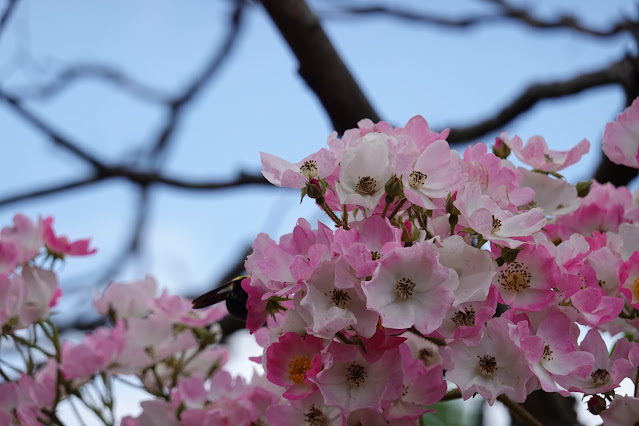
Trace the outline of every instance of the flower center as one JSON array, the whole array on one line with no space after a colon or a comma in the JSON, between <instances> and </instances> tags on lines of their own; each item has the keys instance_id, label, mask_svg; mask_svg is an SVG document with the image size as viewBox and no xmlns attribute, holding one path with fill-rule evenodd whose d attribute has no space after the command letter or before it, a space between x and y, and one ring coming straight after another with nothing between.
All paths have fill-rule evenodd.
<instances>
[{"instance_id":1,"label":"flower center","mask_svg":"<svg viewBox=\"0 0 639 426\"><path fill-rule=\"evenodd\" d=\"M367 195L371 196L375 194L376 190L377 183L375 179L369 176L359 177L359 181L356 185L356 192L362 195Z\"/></svg>"},{"instance_id":2,"label":"flower center","mask_svg":"<svg viewBox=\"0 0 639 426\"><path fill-rule=\"evenodd\" d=\"M319 408L314 405L311 405L310 409L304 414L305 422L312 426L322 426L327 423L327 419L324 413Z\"/></svg>"},{"instance_id":3,"label":"flower center","mask_svg":"<svg viewBox=\"0 0 639 426\"><path fill-rule=\"evenodd\" d=\"M404 300L408 300L412 297L413 291L416 285L411 279L407 278L401 278L396 285L396 291L399 297Z\"/></svg>"},{"instance_id":4,"label":"flower center","mask_svg":"<svg viewBox=\"0 0 639 426\"><path fill-rule=\"evenodd\" d=\"M639 299L639 276L638 276L634 279L633 284L633 294L635 298L635 299Z\"/></svg>"},{"instance_id":5,"label":"flower center","mask_svg":"<svg viewBox=\"0 0 639 426\"><path fill-rule=\"evenodd\" d=\"M475 312L472 306L456 312L451 319L457 326L464 326L475 327Z\"/></svg>"},{"instance_id":6,"label":"flower center","mask_svg":"<svg viewBox=\"0 0 639 426\"><path fill-rule=\"evenodd\" d=\"M330 302L335 306L342 309L346 309L348 306L350 301L350 297L348 293L344 290L340 289L335 289L330 292Z\"/></svg>"},{"instance_id":7,"label":"flower center","mask_svg":"<svg viewBox=\"0 0 639 426\"><path fill-rule=\"evenodd\" d=\"M362 366L353 362L347 369L346 373L346 377L349 383L353 386L358 387L364 383L367 377L366 369Z\"/></svg>"},{"instance_id":8,"label":"flower center","mask_svg":"<svg viewBox=\"0 0 639 426\"><path fill-rule=\"evenodd\" d=\"M409 180L409 185L414 188L418 188L422 186L425 182L427 175L421 172L414 170L410 173Z\"/></svg>"},{"instance_id":9,"label":"flower center","mask_svg":"<svg viewBox=\"0 0 639 426\"><path fill-rule=\"evenodd\" d=\"M381 258L381 254L377 251L372 251L371 254L371 258L373 261L377 260Z\"/></svg>"},{"instance_id":10,"label":"flower center","mask_svg":"<svg viewBox=\"0 0 639 426\"><path fill-rule=\"evenodd\" d=\"M495 232L500 230L502 225L502 224L501 220L492 215L492 231Z\"/></svg>"},{"instance_id":11,"label":"flower center","mask_svg":"<svg viewBox=\"0 0 639 426\"><path fill-rule=\"evenodd\" d=\"M516 262L507 263L506 269L502 270L499 275L497 280L506 290L518 292L530 287L532 275L528 270L528 268L523 264Z\"/></svg>"},{"instance_id":12,"label":"flower center","mask_svg":"<svg viewBox=\"0 0 639 426\"><path fill-rule=\"evenodd\" d=\"M597 386L602 386L608 383L609 382L611 377L609 372L605 369L598 369L590 374L593 381L593 383Z\"/></svg>"},{"instance_id":13,"label":"flower center","mask_svg":"<svg viewBox=\"0 0 639 426\"><path fill-rule=\"evenodd\" d=\"M553 351L551 350L549 345L545 345L544 348L542 361L549 361L553 359Z\"/></svg>"},{"instance_id":14,"label":"flower center","mask_svg":"<svg viewBox=\"0 0 639 426\"><path fill-rule=\"evenodd\" d=\"M300 168L300 173L310 178L316 177L318 174L318 168L316 160L306 160Z\"/></svg>"},{"instance_id":15,"label":"flower center","mask_svg":"<svg viewBox=\"0 0 639 426\"><path fill-rule=\"evenodd\" d=\"M478 364L479 370L482 376L489 377L493 375L497 370L497 366L495 357L490 355L484 355L480 357L478 356L479 360Z\"/></svg>"},{"instance_id":16,"label":"flower center","mask_svg":"<svg viewBox=\"0 0 639 426\"><path fill-rule=\"evenodd\" d=\"M297 384L304 382L306 372L311 369L312 365L311 360L305 357L297 356L293 356L290 361L288 365L289 375L289 380Z\"/></svg>"}]
</instances>

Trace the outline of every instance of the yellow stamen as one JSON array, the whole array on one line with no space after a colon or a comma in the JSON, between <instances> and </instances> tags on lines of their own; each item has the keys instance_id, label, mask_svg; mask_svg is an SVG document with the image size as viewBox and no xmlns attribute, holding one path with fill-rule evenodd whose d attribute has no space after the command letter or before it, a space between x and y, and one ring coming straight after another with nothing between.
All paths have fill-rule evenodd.
<instances>
[{"instance_id":1,"label":"yellow stamen","mask_svg":"<svg viewBox=\"0 0 639 426\"><path fill-rule=\"evenodd\" d=\"M311 369L312 365L311 361L307 358L298 356L293 356L290 361L288 366L289 374L289 379L297 384L304 382L306 372Z\"/></svg>"}]
</instances>

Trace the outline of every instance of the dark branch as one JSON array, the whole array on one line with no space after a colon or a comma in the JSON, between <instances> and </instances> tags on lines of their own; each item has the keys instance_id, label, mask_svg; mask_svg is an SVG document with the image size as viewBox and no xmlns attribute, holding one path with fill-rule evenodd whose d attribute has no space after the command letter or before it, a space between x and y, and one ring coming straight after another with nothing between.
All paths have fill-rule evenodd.
<instances>
[{"instance_id":1,"label":"dark branch","mask_svg":"<svg viewBox=\"0 0 639 426\"><path fill-rule=\"evenodd\" d=\"M348 129L353 128L360 119L369 118L376 122L381 120L328 38L317 17L303 0L261 0L264 7L299 61L299 73L311 89L315 92L332 122L334 129L341 133Z\"/></svg>"},{"instance_id":2,"label":"dark branch","mask_svg":"<svg viewBox=\"0 0 639 426\"><path fill-rule=\"evenodd\" d=\"M541 100L557 98L576 94L589 89L610 84L624 85L629 76L630 65L628 59L624 58L623 60L615 62L603 69L593 72L582 74L567 80L549 83L540 83L531 85L508 105L504 107L493 116L478 123L470 126L455 128L451 128L448 141L452 143L461 143L475 140L492 131L498 130L515 118L532 107Z\"/></svg>"},{"instance_id":3,"label":"dark branch","mask_svg":"<svg viewBox=\"0 0 639 426\"><path fill-rule=\"evenodd\" d=\"M68 191L90 185L91 185L106 178L105 176L95 175L90 177L85 177L60 184L53 185L38 189L26 192L22 192L18 194L1 199L0 200L0 207L23 201L35 199L46 196Z\"/></svg>"},{"instance_id":4,"label":"dark branch","mask_svg":"<svg viewBox=\"0 0 639 426\"><path fill-rule=\"evenodd\" d=\"M569 29L584 34L600 37L608 37L615 36L623 32L634 32L639 28L638 22L627 19L615 23L606 30L599 30L588 27L579 22L575 16L569 15L562 15L553 20L544 21L535 17L526 10L522 8L518 8L512 5L507 0L487 0L500 6L503 12L504 16L514 19L533 28L546 29Z\"/></svg>"},{"instance_id":5,"label":"dark branch","mask_svg":"<svg viewBox=\"0 0 639 426\"><path fill-rule=\"evenodd\" d=\"M153 150L156 156L165 149L181 117L181 113L189 103L212 79L219 70L229 55L237 39L241 26L243 12L245 4L243 0L235 0L235 8L230 21L230 26L225 39L217 51L212 56L210 60L204 68L183 92L169 103L170 109L170 115L158 136L154 145Z\"/></svg>"},{"instance_id":6,"label":"dark branch","mask_svg":"<svg viewBox=\"0 0 639 426\"><path fill-rule=\"evenodd\" d=\"M123 247L123 249L111 263L111 266L107 268L95 282L97 286L105 285L114 278L117 273L132 259L139 255L141 242L144 232L149 211L149 188L143 185L138 192L138 202L134 219L130 229L128 241Z\"/></svg>"},{"instance_id":7,"label":"dark branch","mask_svg":"<svg viewBox=\"0 0 639 426\"><path fill-rule=\"evenodd\" d=\"M609 182L616 186L626 185L636 177L639 171L637 169L613 163L606 156L601 153L601 160L594 174L594 179L601 183ZM630 106L634 100L639 96L639 57L634 57L627 56L628 62L627 78L623 87L626 97L626 107ZM635 34L635 43L639 43L639 34Z\"/></svg>"},{"instance_id":8,"label":"dark branch","mask_svg":"<svg viewBox=\"0 0 639 426\"><path fill-rule=\"evenodd\" d=\"M582 24L573 16L565 15L553 20L542 20L535 17L524 9L520 9L500 0L487 0L499 5L501 9L499 13L469 16L460 18L450 18L410 9L380 4L361 6L347 6L339 7L320 13L323 18L335 18L359 16L380 16L429 25L452 29L467 28L475 26L515 20L528 26L539 29L565 29L592 36L601 37L612 37L624 32L632 31L637 28L637 23L630 20L623 20L613 24L610 28L602 30L590 28Z\"/></svg>"},{"instance_id":9,"label":"dark branch","mask_svg":"<svg viewBox=\"0 0 639 426\"><path fill-rule=\"evenodd\" d=\"M263 176L256 174L241 173L234 179L226 181L217 180L205 181L191 181L170 177L157 173L150 173L140 172L124 167L109 167L99 174L70 181L65 183L49 186L24 193L20 193L0 199L0 208L12 204L35 199L64 192L94 184L98 182L116 178L122 178L140 186L150 186L158 184L186 190L205 191L214 191L237 188L249 185L261 185L272 186Z\"/></svg>"},{"instance_id":10,"label":"dark branch","mask_svg":"<svg viewBox=\"0 0 639 426\"><path fill-rule=\"evenodd\" d=\"M135 80L121 71L108 65L98 64L75 64L61 71L54 80L46 84L22 90L17 90L16 98L23 100L32 99L45 99L56 95L67 88L73 83L81 79L88 78L93 78L102 80L128 92L135 97L152 102L163 103L168 103L172 101L168 95Z\"/></svg>"},{"instance_id":11,"label":"dark branch","mask_svg":"<svg viewBox=\"0 0 639 426\"><path fill-rule=\"evenodd\" d=\"M433 15L429 13L421 12L411 9L405 9L381 4L376 5L358 6L345 6L317 13L323 18L333 19L336 18L351 18L354 16L364 17L369 16L375 16L388 17L406 21L455 29L471 27L480 24L485 24L503 19L496 15L483 15L471 16L460 18L451 18Z\"/></svg>"},{"instance_id":12,"label":"dark branch","mask_svg":"<svg viewBox=\"0 0 639 426\"><path fill-rule=\"evenodd\" d=\"M618 187L621 186L626 185L636 177L638 173L638 170L633 168L613 163L602 152L600 162L594 174L593 178L600 183L607 183L609 182Z\"/></svg>"},{"instance_id":13,"label":"dark branch","mask_svg":"<svg viewBox=\"0 0 639 426\"><path fill-rule=\"evenodd\" d=\"M78 143L72 142L67 138L63 137L50 126L34 114L24 108L19 100L0 91L0 100L4 101L20 116L51 139L57 145L65 149L79 158L90 164L96 171L103 171L107 169L106 165L80 147Z\"/></svg>"},{"instance_id":14,"label":"dark branch","mask_svg":"<svg viewBox=\"0 0 639 426\"><path fill-rule=\"evenodd\" d=\"M155 183L167 185L172 187L190 190L219 190L235 188L248 185L261 185L272 186L262 175L256 174L240 173L236 179L225 181L204 181L200 182L194 181L190 181L167 177L160 175L150 175L141 174L136 177L142 182L148 179L149 183Z\"/></svg>"},{"instance_id":15,"label":"dark branch","mask_svg":"<svg viewBox=\"0 0 639 426\"><path fill-rule=\"evenodd\" d=\"M18 1L16 0L9 0L5 9L1 17L0 18L0 38L5 29L12 14L15 10L15 6L17 5Z\"/></svg>"}]
</instances>

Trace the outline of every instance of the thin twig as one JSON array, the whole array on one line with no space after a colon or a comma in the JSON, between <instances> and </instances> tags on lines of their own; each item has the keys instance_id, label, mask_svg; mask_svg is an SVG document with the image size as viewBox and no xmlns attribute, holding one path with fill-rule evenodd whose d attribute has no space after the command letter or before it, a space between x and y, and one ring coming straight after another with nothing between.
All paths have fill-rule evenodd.
<instances>
[{"instance_id":1,"label":"thin twig","mask_svg":"<svg viewBox=\"0 0 639 426\"><path fill-rule=\"evenodd\" d=\"M588 27L579 22L575 16L564 15L552 20L544 20L537 18L527 11L513 6L502 0L488 0L499 5L500 9L497 13L472 15L459 18L451 18L437 15L433 13L419 10L381 4L354 5L340 6L320 12L319 13L322 18L345 18L375 16L387 17L403 21L407 21L444 28L453 29L468 28L481 25L490 25L501 22L509 22L514 20L532 28L541 29L553 29L568 30L595 37L612 37L624 32L631 31L637 28L637 23L631 20L622 20L603 30Z\"/></svg>"},{"instance_id":2,"label":"thin twig","mask_svg":"<svg viewBox=\"0 0 639 426\"><path fill-rule=\"evenodd\" d=\"M154 88L148 86L138 81L126 74L122 71L107 64L87 63L78 63L65 68L59 72L53 80L43 85L30 87L13 91L15 97L24 100L32 100L36 99L41 100L56 96L72 84L83 79L96 79L101 80L114 86L119 89L129 93L139 99L145 100L156 103L169 103L172 98L166 94Z\"/></svg>"},{"instance_id":3,"label":"thin twig","mask_svg":"<svg viewBox=\"0 0 639 426\"><path fill-rule=\"evenodd\" d=\"M511 413L515 414L518 418L526 424L532 426L544 426L540 422L535 419L532 415L519 404L516 403L506 396L507 395L502 394L496 398L505 405L509 409Z\"/></svg>"},{"instance_id":4,"label":"thin twig","mask_svg":"<svg viewBox=\"0 0 639 426\"><path fill-rule=\"evenodd\" d=\"M159 133L154 144L152 152L158 155L165 148L172 136L179 122L184 109L206 85L206 84L212 80L230 54L236 43L241 26L242 19L245 4L245 0L235 0L235 7L230 22L230 26L226 36L220 47L205 66L201 73L197 75L186 89L181 94L169 103L171 113Z\"/></svg>"},{"instance_id":5,"label":"thin twig","mask_svg":"<svg viewBox=\"0 0 639 426\"><path fill-rule=\"evenodd\" d=\"M89 164L98 171L104 171L107 167L101 161L80 147L80 144L73 142L68 138L64 137L43 120L33 113L23 107L20 100L0 91L0 99L9 105L14 112L15 112L31 125L39 130L47 136L56 145L63 148Z\"/></svg>"},{"instance_id":6,"label":"thin twig","mask_svg":"<svg viewBox=\"0 0 639 426\"><path fill-rule=\"evenodd\" d=\"M530 109L538 102L542 100L558 98L579 93L592 88L613 84L624 84L629 76L629 60L625 58L596 71L581 74L569 79L555 82L534 84L525 89L521 94L491 117L483 120L476 124L463 127L451 128L447 140L452 143L460 143L474 140L483 136L490 132L501 128L524 112Z\"/></svg>"},{"instance_id":7,"label":"thin twig","mask_svg":"<svg viewBox=\"0 0 639 426\"><path fill-rule=\"evenodd\" d=\"M553 20L544 20L537 18L525 9L516 7L505 0L486 0L499 6L504 16L515 20L530 27L541 29L568 29L582 34L599 37L612 37L624 32L632 32L637 30L638 26L638 22L628 19L620 20L604 30L600 30L588 27L579 22L575 16L571 15L561 15Z\"/></svg>"},{"instance_id":8,"label":"thin twig","mask_svg":"<svg viewBox=\"0 0 639 426\"><path fill-rule=\"evenodd\" d=\"M0 199L0 207L24 201L35 199L46 196L60 193L70 191L77 188L88 186L107 178L107 176L94 175L93 176L76 179L64 183L48 186L31 191L23 192Z\"/></svg>"},{"instance_id":9,"label":"thin twig","mask_svg":"<svg viewBox=\"0 0 639 426\"><path fill-rule=\"evenodd\" d=\"M13 13L18 2L17 0L9 0L5 9L1 17L0 18L0 38L6 27L8 22Z\"/></svg>"}]
</instances>

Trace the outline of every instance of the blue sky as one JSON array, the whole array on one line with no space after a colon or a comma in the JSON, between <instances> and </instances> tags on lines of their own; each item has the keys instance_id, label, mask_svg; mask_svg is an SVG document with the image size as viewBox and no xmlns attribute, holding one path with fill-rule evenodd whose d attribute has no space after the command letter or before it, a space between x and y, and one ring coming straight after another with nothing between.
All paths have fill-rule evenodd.
<instances>
[{"instance_id":1,"label":"blue sky","mask_svg":"<svg viewBox=\"0 0 639 426\"><path fill-rule=\"evenodd\" d=\"M628 36L599 39L568 31L532 30L513 24L491 24L457 32L382 18L332 19L324 21L325 29L380 115L389 122L402 125L413 115L422 114L433 128L474 123L506 103L532 82L567 79L580 72L597 69L634 49ZM143 83L169 93L178 92L203 65L226 31L230 1L94 1L38 2L26 0L19 4L15 15L0 41L0 88L15 94L50 80L60 68L80 61L111 64ZM323 146L332 128L318 101L296 74L296 61L259 4L248 9L240 38L227 63L186 112L168 153L165 172L178 177L207 180L225 179L241 171L259 172L259 151L266 151L295 162ZM262 187L212 193L180 191L159 187L151 193L151 211L140 260L126 265L120 277L130 279L151 273L172 290L192 293L218 278L259 231L276 237L291 230L298 217L322 218L307 200L300 206L297 192ZM52 100L27 103L27 107L89 151L109 161L129 163L138 150L149 144L167 113L156 104L141 101L98 80L83 80ZM84 289L86 297L90 296L91 277L115 256L133 218L135 196L129 183L111 181L60 196L48 197L0 208L0 223L9 224L15 211L55 216L58 230L73 237L91 236L100 253L93 258L69 262L62 272L62 281ZM602 129L623 108L624 98L620 90L609 86L560 100L545 101L502 129L525 139L535 134L543 134L553 149L567 149L586 136L593 144L583 164L567 170L566 177L573 182L586 177L599 158ZM4 105L0 104L0 144L4 166L0 170L0 199L24 190L82 175L88 167L35 132ZM624 0L534 1L535 12L541 17L554 17L558 11L574 14L587 24L601 27L624 16L637 14L635 2ZM488 1L412 1L385 3L425 8L449 17L493 10ZM327 10L338 1L311 1L316 9ZM490 143L494 135L483 140Z\"/></svg>"}]
</instances>

